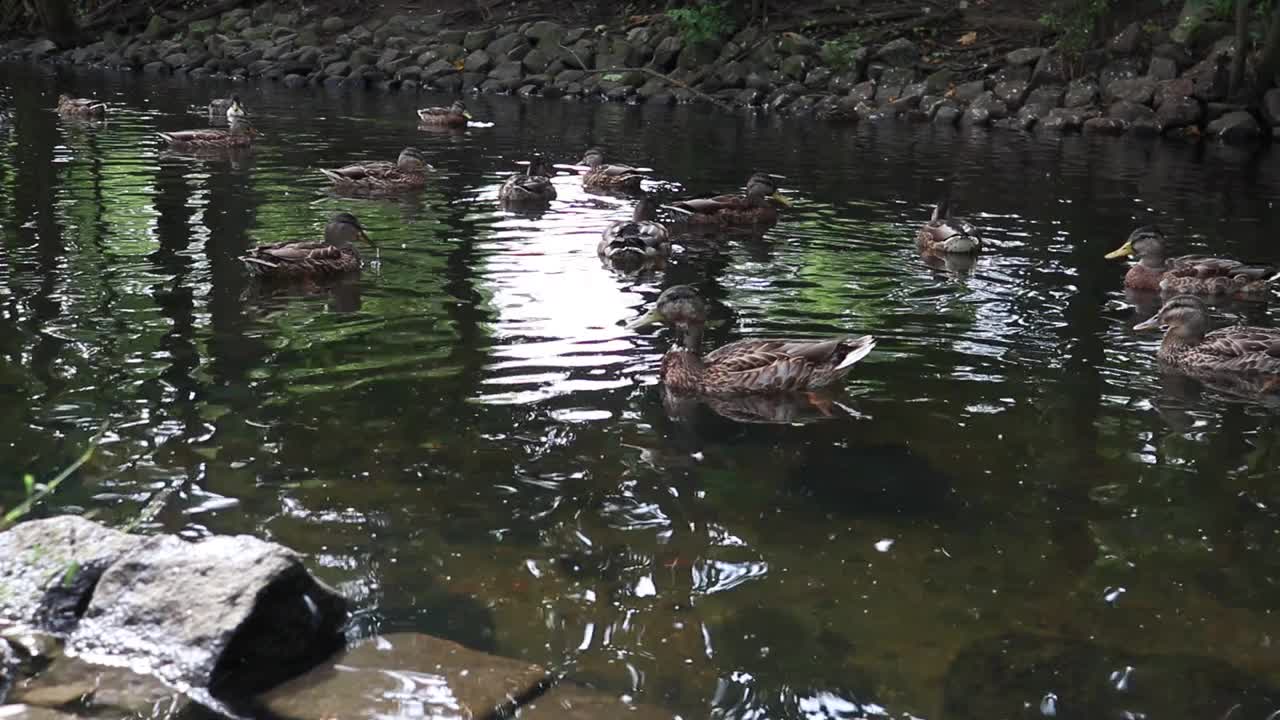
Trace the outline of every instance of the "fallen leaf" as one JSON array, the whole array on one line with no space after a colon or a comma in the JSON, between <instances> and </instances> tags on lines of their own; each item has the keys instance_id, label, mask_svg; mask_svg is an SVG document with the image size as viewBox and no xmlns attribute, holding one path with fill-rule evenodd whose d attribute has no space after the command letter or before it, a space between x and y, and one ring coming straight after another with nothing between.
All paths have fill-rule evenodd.
<instances>
[{"instance_id":1,"label":"fallen leaf","mask_svg":"<svg viewBox=\"0 0 1280 720\"><path fill-rule=\"evenodd\" d=\"M963 35L959 38L958 43L963 46L969 46L976 42L977 38L977 34L976 31L972 31Z\"/></svg>"},{"instance_id":2,"label":"fallen leaf","mask_svg":"<svg viewBox=\"0 0 1280 720\"><path fill-rule=\"evenodd\" d=\"M460 71L464 69L465 64L464 60L460 59L453 61L453 65L455 69Z\"/></svg>"}]
</instances>

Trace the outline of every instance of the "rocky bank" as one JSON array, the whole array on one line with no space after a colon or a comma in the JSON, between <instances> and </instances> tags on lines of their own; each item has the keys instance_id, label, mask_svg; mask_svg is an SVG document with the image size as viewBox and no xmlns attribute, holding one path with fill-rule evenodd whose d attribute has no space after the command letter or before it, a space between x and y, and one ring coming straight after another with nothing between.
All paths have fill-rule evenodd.
<instances>
[{"instance_id":1,"label":"rocky bank","mask_svg":"<svg viewBox=\"0 0 1280 720\"><path fill-rule=\"evenodd\" d=\"M904 36L874 47L830 46L795 32L772 34L751 26L722 41L688 42L669 18L658 14L625 29L566 27L546 19L467 30L445 26L445 15L397 16L351 24L344 17L311 15L302 8L266 2L174 28L157 17L138 37L107 36L81 48L59 49L50 39L13 39L0 46L0 55L16 60L96 66L196 78L228 78L281 83L285 86L394 92L494 93L661 104L704 102L730 108L849 122L900 118L943 125L986 126L1049 132L1075 131L1216 138L1232 142L1256 141L1280 132L1280 93L1269 77L1259 103L1232 103L1227 96L1234 37L1202 34L1191 44L1133 23L1101 47L1070 60L1056 49L1032 47L1015 50L982 67L957 72Z\"/></svg>"}]
</instances>

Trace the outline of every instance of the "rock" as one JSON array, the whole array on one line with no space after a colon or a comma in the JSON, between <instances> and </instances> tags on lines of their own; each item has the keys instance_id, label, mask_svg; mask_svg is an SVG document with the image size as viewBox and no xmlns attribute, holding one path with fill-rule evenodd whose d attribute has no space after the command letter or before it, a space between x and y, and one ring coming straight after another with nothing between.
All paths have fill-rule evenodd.
<instances>
[{"instance_id":1,"label":"rock","mask_svg":"<svg viewBox=\"0 0 1280 720\"><path fill-rule=\"evenodd\" d=\"M849 97L855 100L855 102L871 102L876 96L878 91L878 87L876 82L868 80L854 86L849 93Z\"/></svg>"},{"instance_id":2,"label":"rock","mask_svg":"<svg viewBox=\"0 0 1280 720\"><path fill-rule=\"evenodd\" d=\"M1057 108L1051 111L1041 122L1040 127L1046 130L1064 132L1081 129L1084 123L1089 119L1097 115L1097 110L1090 108Z\"/></svg>"},{"instance_id":3,"label":"rock","mask_svg":"<svg viewBox=\"0 0 1280 720\"><path fill-rule=\"evenodd\" d=\"M671 71L675 66L683 47L683 41L677 36L673 35L665 38L655 48L651 62L652 67L660 72L666 73Z\"/></svg>"},{"instance_id":4,"label":"rock","mask_svg":"<svg viewBox=\"0 0 1280 720\"><path fill-rule=\"evenodd\" d=\"M510 91L516 89L521 83L524 73L524 68L521 62L513 61L509 61L498 64L494 69L489 72L489 78L495 80L501 85L502 89Z\"/></svg>"},{"instance_id":5,"label":"rock","mask_svg":"<svg viewBox=\"0 0 1280 720\"><path fill-rule=\"evenodd\" d=\"M324 19L321 23L320 28L324 33L335 34L345 29L346 23L343 18L336 16L331 16Z\"/></svg>"},{"instance_id":6,"label":"rock","mask_svg":"<svg viewBox=\"0 0 1280 720\"><path fill-rule=\"evenodd\" d=\"M435 89L446 93L453 94L459 93L464 84L463 74L455 71L453 73L440 76L432 80L430 84Z\"/></svg>"},{"instance_id":7,"label":"rock","mask_svg":"<svg viewBox=\"0 0 1280 720\"><path fill-rule=\"evenodd\" d=\"M994 89L995 96L1005 103L1010 110L1021 107L1029 91L1028 83L1021 81L1009 81L998 84Z\"/></svg>"},{"instance_id":8,"label":"rock","mask_svg":"<svg viewBox=\"0 0 1280 720\"><path fill-rule=\"evenodd\" d=\"M1007 66L999 69L991 79L991 83L994 85L1006 82L1020 81L1029 83L1031 78L1032 69L1026 66Z\"/></svg>"},{"instance_id":9,"label":"rock","mask_svg":"<svg viewBox=\"0 0 1280 720\"><path fill-rule=\"evenodd\" d=\"M494 31L490 29L467 32L464 37L461 43L465 50L472 52L486 48L494 39L495 35Z\"/></svg>"},{"instance_id":10,"label":"rock","mask_svg":"<svg viewBox=\"0 0 1280 720\"><path fill-rule=\"evenodd\" d=\"M1193 96L1204 102L1213 102L1225 99L1229 89L1229 69L1230 59L1222 55L1202 61L1193 66L1184 73L1182 78L1191 80L1193 84Z\"/></svg>"},{"instance_id":11,"label":"rock","mask_svg":"<svg viewBox=\"0 0 1280 720\"><path fill-rule=\"evenodd\" d=\"M920 60L920 51L917 45L907 38L898 38L880 47L876 53L875 57L891 66L898 67L906 67L913 66Z\"/></svg>"},{"instance_id":12,"label":"rock","mask_svg":"<svg viewBox=\"0 0 1280 720\"><path fill-rule=\"evenodd\" d=\"M1236 111L1227 113L1209 123L1205 130L1207 135L1229 143L1242 143L1255 141L1261 137L1261 129L1252 114L1246 111Z\"/></svg>"},{"instance_id":13,"label":"rock","mask_svg":"<svg viewBox=\"0 0 1280 720\"><path fill-rule=\"evenodd\" d=\"M1158 81L1150 77L1144 76L1128 79L1116 79L1106 86L1106 100L1111 102L1118 101L1125 101L1133 103L1148 105L1153 101Z\"/></svg>"},{"instance_id":14,"label":"rock","mask_svg":"<svg viewBox=\"0 0 1280 720\"><path fill-rule=\"evenodd\" d=\"M818 43L807 37L798 33L792 32L784 32L779 43L779 52L785 55L812 55L817 53L819 49Z\"/></svg>"},{"instance_id":15,"label":"rock","mask_svg":"<svg viewBox=\"0 0 1280 720\"><path fill-rule=\"evenodd\" d=\"M30 706L15 704L0 705L0 718L7 720L80 720L81 716L73 715L47 708L36 706Z\"/></svg>"},{"instance_id":16,"label":"rock","mask_svg":"<svg viewBox=\"0 0 1280 720\"><path fill-rule=\"evenodd\" d=\"M525 55L522 61L525 68L531 73L535 74L540 73L547 69L552 59L547 53L538 48L534 48Z\"/></svg>"},{"instance_id":17,"label":"rock","mask_svg":"<svg viewBox=\"0 0 1280 720\"><path fill-rule=\"evenodd\" d=\"M168 26L164 19L158 15L153 15L142 33L141 37L148 40L156 40L168 30Z\"/></svg>"},{"instance_id":18,"label":"rock","mask_svg":"<svg viewBox=\"0 0 1280 720\"><path fill-rule=\"evenodd\" d=\"M970 103L970 110L976 109L986 111L992 120L997 120L1006 118L1009 114L1007 104L995 96L994 92L986 92Z\"/></svg>"},{"instance_id":19,"label":"rock","mask_svg":"<svg viewBox=\"0 0 1280 720\"><path fill-rule=\"evenodd\" d=\"M1107 111L1107 116L1118 119L1131 126L1135 124L1142 124L1155 125L1155 112L1148 106L1124 100L1120 100L1112 104Z\"/></svg>"},{"instance_id":20,"label":"rock","mask_svg":"<svg viewBox=\"0 0 1280 720\"><path fill-rule=\"evenodd\" d=\"M1036 64L1032 75L1031 82L1032 87L1038 87L1042 85L1058 85L1065 84L1068 80L1067 66L1065 60L1060 52L1053 50L1045 53Z\"/></svg>"},{"instance_id":21,"label":"rock","mask_svg":"<svg viewBox=\"0 0 1280 720\"><path fill-rule=\"evenodd\" d=\"M698 69L712 64L717 58L717 53L713 47L703 43L692 43L686 45L680 54L677 63L677 67L689 70Z\"/></svg>"},{"instance_id":22,"label":"rock","mask_svg":"<svg viewBox=\"0 0 1280 720\"><path fill-rule=\"evenodd\" d=\"M464 61L464 71L470 73L487 73L493 66L493 61L489 54L483 50L475 50L468 55Z\"/></svg>"},{"instance_id":23,"label":"rock","mask_svg":"<svg viewBox=\"0 0 1280 720\"><path fill-rule=\"evenodd\" d=\"M7 640L0 638L0 704L7 702L9 691L17 679L17 673L20 665L18 656Z\"/></svg>"},{"instance_id":24,"label":"rock","mask_svg":"<svg viewBox=\"0 0 1280 720\"><path fill-rule=\"evenodd\" d=\"M1083 125L1084 132L1093 134L1114 135L1123 134L1128 128L1128 123L1117 118L1107 117L1093 117L1086 120Z\"/></svg>"},{"instance_id":25,"label":"rock","mask_svg":"<svg viewBox=\"0 0 1280 720\"><path fill-rule=\"evenodd\" d=\"M1099 89L1094 83L1086 79L1078 79L1072 81L1067 87L1063 103L1064 107L1071 108L1083 107L1095 104L1099 98Z\"/></svg>"},{"instance_id":26,"label":"rock","mask_svg":"<svg viewBox=\"0 0 1280 720\"><path fill-rule=\"evenodd\" d=\"M802 81L805 77L809 62L808 58L803 55L791 55L785 59L780 67L780 72L787 78Z\"/></svg>"},{"instance_id":27,"label":"rock","mask_svg":"<svg viewBox=\"0 0 1280 720\"><path fill-rule=\"evenodd\" d=\"M424 717L508 717L514 711L517 699L534 696L551 683L551 676L539 666L477 652L451 642L429 636L405 633L375 637L333 658L329 662L258 697L262 706L273 715L287 720L320 720L324 718L403 717L405 697L400 677L431 678L430 692L413 692L414 715Z\"/></svg>"},{"instance_id":28,"label":"rock","mask_svg":"<svg viewBox=\"0 0 1280 720\"><path fill-rule=\"evenodd\" d=\"M1177 77L1178 67L1175 61L1171 59L1162 57L1152 57L1148 69L1148 74L1153 80L1160 81L1170 80Z\"/></svg>"},{"instance_id":29,"label":"rock","mask_svg":"<svg viewBox=\"0 0 1280 720\"><path fill-rule=\"evenodd\" d=\"M58 707L87 703L94 707L96 714L120 717L152 717L156 708L165 708L165 712L177 717L191 704L185 695L169 687L153 676L137 674L125 668L96 665L66 656L59 656L51 664L32 679L25 682L10 700L33 706Z\"/></svg>"},{"instance_id":30,"label":"rock","mask_svg":"<svg viewBox=\"0 0 1280 720\"><path fill-rule=\"evenodd\" d=\"M1011 633L978 640L957 654L943 680L941 705L947 708L947 720L991 720L995 718L1218 718L1229 708L1238 718L1264 718L1275 709L1280 693L1263 677L1251 676L1220 660L1190 655L1140 654L1084 641L1021 633ZM1043 701L1053 693L1053 705Z\"/></svg>"},{"instance_id":31,"label":"rock","mask_svg":"<svg viewBox=\"0 0 1280 720\"><path fill-rule=\"evenodd\" d=\"M1136 55L1146 46L1146 34L1138 22L1132 22L1109 40L1107 44L1107 49L1112 55L1122 57Z\"/></svg>"},{"instance_id":32,"label":"rock","mask_svg":"<svg viewBox=\"0 0 1280 720\"><path fill-rule=\"evenodd\" d=\"M181 53L175 53L164 58L164 62L172 68L179 68L187 65L189 61L188 55Z\"/></svg>"},{"instance_id":33,"label":"rock","mask_svg":"<svg viewBox=\"0 0 1280 720\"><path fill-rule=\"evenodd\" d=\"M346 601L310 575L297 555L280 546L248 536L215 536L192 544L172 536L153 536L134 546L125 559L113 563L101 574L81 620L68 638L68 651L88 661L111 665L145 665L169 685L207 687L214 693L259 691L340 647L346 615Z\"/></svg>"},{"instance_id":34,"label":"rock","mask_svg":"<svg viewBox=\"0 0 1280 720\"><path fill-rule=\"evenodd\" d=\"M339 61L325 66L323 70L324 74L333 77L344 77L351 73L351 64L345 61Z\"/></svg>"},{"instance_id":35,"label":"rock","mask_svg":"<svg viewBox=\"0 0 1280 720\"><path fill-rule=\"evenodd\" d=\"M1171 42L1158 44L1153 50L1153 59L1158 58L1172 60L1179 71L1190 66L1197 60L1186 46L1179 43Z\"/></svg>"},{"instance_id":36,"label":"rock","mask_svg":"<svg viewBox=\"0 0 1280 720\"><path fill-rule=\"evenodd\" d=\"M1065 89L1060 86L1043 86L1031 92L1026 101L1026 105L1044 109L1044 112L1040 115L1047 115L1048 111L1063 104L1065 93Z\"/></svg>"},{"instance_id":37,"label":"rock","mask_svg":"<svg viewBox=\"0 0 1280 720\"><path fill-rule=\"evenodd\" d=\"M737 93L733 99L735 104L745 107L752 107L760 105L764 98L763 93L759 90L752 88L745 88Z\"/></svg>"},{"instance_id":38,"label":"rock","mask_svg":"<svg viewBox=\"0 0 1280 720\"><path fill-rule=\"evenodd\" d=\"M812 70L805 76L804 85L808 88L817 90L826 88L830 81L833 75L832 71L828 68L824 67L819 67Z\"/></svg>"},{"instance_id":39,"label":"rock","mask_svg":"<svg viewBox=\"0 0 1280 720\"><path fill-rule=\"evenodd\" d=\"M628 720L671 720L674 713L651 705L639 705L631 702L628 697L605 693L567 682L559 684L520 708L519 720L600 720L606 718L624 718Z\"/></svg>"},{"instance_id":40,"label":"rock","mask_svg":"<svg viewBox=\"0 0 1280 720\"><path fill-rule=\"evenodd\" d=\"M53 625L61 631L74 624L100 575L113 562L136 548L145 539L116 531L76 516L68 515L22 523L0 535L0 597L0 623L18 624L42 627ZM65 618L67 609L73 617Z\"/></svg>"},{"instance_id":41,"label":"rock","mask_svg":"<svg viewBox=\"0 0 1280 720\"><path fill-rule=\"evenodd\" d=\"M1099 72L1099 86L1105 89L1118 80L1128 80L1141 76L1142 66L1136 59L1123 59L1108 64Z\"/></svg>"},{"instance_id":42,"label":"rock","mask_svg":"<svg viewBox=\"0 0 1280 720\"><path fill-rule=\"evenodd\" d=\"M1160 104L1156 111L1156 121L1165 131L1187 127L1198 127L1203 117L1203 109L1199 101L1191 97L1170 97Z\"/></svg>"},{"instance_id":43,"label":"rock","mask_svg":"<svg viewBox=\"0 0 1280 720\"><path fill-rule=\"evenodd\" d=\"M307 86L307 76L297 73L292 73L284 75L283 84L287 87L293 89L299 89Z\"/></svg>"},{"instance_id":44,"label":"rock","mask_svg":"<svg viewBox=\"0 0 1280 720\"><path fill-rule=\"evenodd\" d=\"M1012 66L1022 66L1033 67L1047 51L1043 48L1035 47L1029 47L1011 51L1005 55L1005 60L1006 64Z\"/></svg>"},{"instance_id":45,"label":"rock","mask_svg":"<svg viewBox=\"0 0 1280 720\"><path fill-rule=\"evenodd\" d=\"M188 36L195 39L202 39L213 33L217 30L217 21L211 18L209 19L194 21L187 25L186 30Z\"/></svg>"},{"instance_id":46,"label":"rock","mask_svg":"<svg viewBox=\"0 0 1280 720\"><path fill-rule=\"evenodd\" d=\"M947 69L942 69L929 74L925 80L925 83L929 93L941 95L946 93L953 84L955 77L954 71Z\"/></svg>"},{"instance_id":47,"label":"rock","mask_svg":"<svg viewBox=\"0 0 1280 720\"><path fill-rule=\"evenodd\" d=\"M524 36L545 50L557 48L565 37L565 29L559 24L551 21L543 20L535 22L524 31Z\"/></svg>"},{"instance_id":48,"label":"rock","mask_svg":"<svg viewBox=\"0 0 1280 720\"><path fill-rule=\"evenodd\" d=\"M636 89L636 94L642 98L647 99L666 91L668 87L667 82L659 78L652 78Z\"/></svg>"},{"instance_id":49,"label":"rock","mask_svg":"<svg viewBox=\"0 0 1280 720\"><path fill-rule=\"evenodd\" d=\"M1272 88L1263 95L1261 106L1261 111L1264 119L1273 126L1280 126L1280 88Z\"/></svg>"},{"instance_id":50,"label":"rock","mask_svg":"<svg viewBox=\"0 0 1280 720\"><path fill-rule=\"evenodd\" d=\"M985 82L981 80L976 80L956 86L953 96L956 101L963 103L969 103L975 100L986 92Z\"/></svg>"},{"instance_id":51,"label":"rock","mask_svg":"<svg viewBox=\"0 0 1280 720\"><path fill-rule=\"evenodd\" d=\"M513 60L521 60L531 49L530 44L522 34L512 33L498 37L484 49L494 58Z\"/></svg>"},{"instance_id":52,"label":"rock","mask_svg":"<svg viewBox=\"0 0 1280 720\"><path fill-rule=\"evenodd\" d=\"M1154 104L1158 107L1171 99L1188 98L1193 97L1195 88L1192 80L1184 77L1158 83Z\"/></svg>"},{"instance_id":53,"label":"rock","mask_svg":"<svg viewBox=\"0 0 1280 720\"><path fill-rule=\"evenodd\" d=\"M933 123L941 125L954 126L958 123L962 113L961 109L953 103L945 102L935 109L933 116Z\"/></svg>"}]
</instances>

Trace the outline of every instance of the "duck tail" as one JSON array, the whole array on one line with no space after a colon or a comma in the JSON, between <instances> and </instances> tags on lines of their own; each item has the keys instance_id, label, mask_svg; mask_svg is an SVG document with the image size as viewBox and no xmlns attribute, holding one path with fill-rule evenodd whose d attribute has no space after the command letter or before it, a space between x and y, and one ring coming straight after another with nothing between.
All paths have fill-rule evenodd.
<instances>
[{"instance_id":1,"label":"duck tail","mask_svg":"<svg viewBox=\"0 0 1280 720\"><path fill-rule=\"evenodd\" d=\"M341 174L331 170L323 169L319 169L319 172L331 181L335 183L340 183L346 181L346 178Z\"/></svg>"},{"instance_id":2,"label":"duck tail","mask_svg":"<svg viewBox=\"0 0 1280 720\"><path fill-rule=\"evenodd\" d=\"M1280 283L1280 272L1277 273L1269 277L1264 282L1268 284L1276 283Z\"/></svg>"},{"instance_id":3,"label":"duck tail","mask_svg":"<svg viewBox=\"0 0 1280 720\"><path fill-rule=\"evenodd\" d=\"M251 273L258 274L264 272L265 268L275 269L280 268L278 264L255 257L251 256L240 256L238 259L242 262Z\"/></svg>"},{"instance_id":4,"label":"duck tail","mask_svg":"<svg viewBox=\"0 0 1280 720\"><path fill-rule=\"evenodd\" d=\"M869 335L846 341L842 343L853 347L836 368L838 370L848 368L866 357L876 347L876 339Z\"/></svg>"},{"instance_id":5,"label":"duck tail","mask_svg":"<svg viewBox=\"0 0 1280 720\"><path fill-rule=\"evenodd\" d=\"M171 133L160 132L158 134L161 139L168 143L172 144L176 142L175 138Z\"/></svg>"}]
</instances>

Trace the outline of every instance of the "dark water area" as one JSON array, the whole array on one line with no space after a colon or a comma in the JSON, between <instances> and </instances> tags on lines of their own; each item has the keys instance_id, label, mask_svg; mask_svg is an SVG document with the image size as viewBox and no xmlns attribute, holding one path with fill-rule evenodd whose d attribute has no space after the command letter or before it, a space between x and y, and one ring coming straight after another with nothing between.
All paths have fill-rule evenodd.
<instances>
[{"instance_id":1,"label":"dark water area","mask_svg":"<svg viewBox=\"0 0 1280 720\"><path fill-rule=\"evenodd\" d=\"M251 534L290 545L359 607L352 635L415 630L544 665L570 678L695 718L1016 717L1215 717L1261 718L1280 707L1280 411L1158 372L1155 336L1132 332L1157 301L1122 292L1123 264L1103 259L1137 225L1157 220L1184 251L1280 263L1280 166L1273 151L1080 136L1048 137L894 124L852 127L671 108L482 97L470 103L480 126L459 133L418 131L412 108L447 99L238 87L263 137L249 153L199 158L168 152L155 132L208 125L204 106L231 86L93 73L63 76L18 65L0 69L0 105L10 113L0 137L0 505L18 502L23 472L46 479L71 462L103 421L110 425L97 455L40 512L87 511L121 524L145 512L144 530ZM625 329L667 285L693 283L713 302L712 344L743 336L875 333L879 348L856 368L832 418L802 425L743 424L704 406L665 406L656 372L669 332ZM795 206L764 236L684 241L666 271L628 278L601 267L594 245L607 222L629 216L627 203L584 193L575 176L557 177L560 198L540 217L497 210L497 186L534 149L567 164L593 143L691 193L737 189L754 169L775 172ZM268 295L249 283L235 257L251 244L318 236L330 214L351 210L380 245L358 281L327 292ZM337 198L315 168L393 157L407 144L420 148L438 171L426 192L401 201ZM911 240L951 176L955 202L990 242L969 273L924 265ZM116 108L104 124L61 121L51 110L59 91L102 98ZM1217 321L1274 325L1280 317L1263 305L1217 307Z\"/></svg>"}]
</instances>

